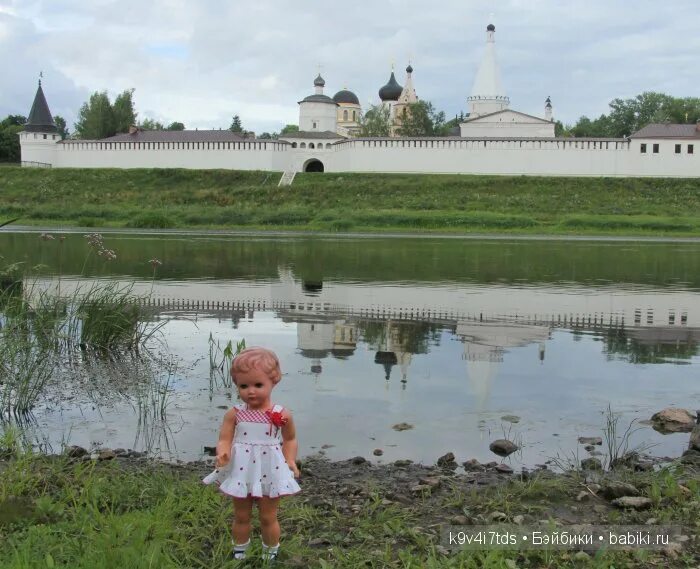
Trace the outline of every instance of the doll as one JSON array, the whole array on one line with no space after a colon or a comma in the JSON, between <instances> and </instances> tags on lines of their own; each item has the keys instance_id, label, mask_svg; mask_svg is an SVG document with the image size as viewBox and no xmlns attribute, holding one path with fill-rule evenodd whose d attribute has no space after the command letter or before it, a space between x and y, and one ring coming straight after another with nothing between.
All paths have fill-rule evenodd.
<instances>
[{"instance_id":1,"label":"doll","mask_svg":"<svg viewBox=\"0 0 700 569\"><path fill-rule=\"evenodd\" d=\"M301 490L295 479L300 476L295 461L298 448L293 420L290 412L279 405L273 405L270 398L272 390L282 377L278 358L272 351L259 347L251 347L241 351L232 362L231 375L242 401L225 413L216 450L216 470L202 480L206 484L217 482L222 492L232 497L234 502L233 541L233 559L244 559L250 542L251 517L254 500L258 505L263 543L263 559L274 561L278 555L280 531L277 514L280 497L297 493Z\"/></svg>"}]
</instances>

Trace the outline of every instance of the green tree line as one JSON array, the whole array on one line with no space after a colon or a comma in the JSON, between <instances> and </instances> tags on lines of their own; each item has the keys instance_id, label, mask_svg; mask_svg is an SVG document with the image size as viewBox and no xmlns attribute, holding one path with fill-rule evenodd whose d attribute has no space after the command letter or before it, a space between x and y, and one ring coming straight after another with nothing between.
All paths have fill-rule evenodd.
<instances>
[{"instance_id":1,"label":"green tree line","mask_svg":"<svg viewBox=\"0 0 700 569\"><path fill-rule=\"evenodd\" d=\"M700 118L700 98L693 97L677 98L662 93L652 92L645 92L635 97L626 99L617 98L609 103L609 113L593 119L583 115L575 125L564 125L559 121L555 133L559 136L590 137L623 137L628 136L639 130L648 124L668 122L679 124L695 124Z\"/></svg>"}]
</instances>

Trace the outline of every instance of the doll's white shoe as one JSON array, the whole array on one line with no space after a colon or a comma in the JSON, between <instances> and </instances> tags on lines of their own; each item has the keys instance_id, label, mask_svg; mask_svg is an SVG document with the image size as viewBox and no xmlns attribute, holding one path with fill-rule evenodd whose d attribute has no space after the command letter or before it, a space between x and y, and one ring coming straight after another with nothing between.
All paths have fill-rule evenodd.
<instances>
[{"instance_id":1,"label":"doll's white shoe","mask_svg":"<svg viewBox=\"0 0 700 569\"><path fill-rule=\"evenodd\" d=\"M274 563L277 559L279 551L279 544L275 546L268 546L263 543L262 546L262 561L268 564Z\"/></svg>"}]
</instances>

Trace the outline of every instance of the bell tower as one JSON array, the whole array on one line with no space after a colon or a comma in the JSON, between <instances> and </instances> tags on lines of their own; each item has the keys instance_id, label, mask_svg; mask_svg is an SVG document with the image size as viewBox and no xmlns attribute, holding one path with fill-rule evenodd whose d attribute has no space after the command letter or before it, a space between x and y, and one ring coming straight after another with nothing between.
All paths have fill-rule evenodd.
<instances>
[{"instance_id":1,"label":"bell tower","mask_svg":"<svg viewBox=\"0 0 700 569\"><path fill-rule=\"evenodd\" d=\"M471 95L467 99L470 111L470 119L483 115L503 110L508 108L510 101L502 86L496 57L495 44L495 27L492 23L487 28L486 47L482 61L477 73Z\"/></svg>"}]
</instances>

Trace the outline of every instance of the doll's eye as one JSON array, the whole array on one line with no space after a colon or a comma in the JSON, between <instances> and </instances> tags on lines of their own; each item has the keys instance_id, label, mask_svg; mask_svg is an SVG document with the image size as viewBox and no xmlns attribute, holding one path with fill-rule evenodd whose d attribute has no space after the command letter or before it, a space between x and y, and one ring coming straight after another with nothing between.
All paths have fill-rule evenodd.
<instances>
[{"instance_id":1,"label":"doll's eye","mask_svg":"<svg viewBox=\"0 0 700 569\"><path fill-rule=\"evenodd\" d=\"M246 389L248 387L247 384L240 384L239 387L239 389Z\"/></svg>"},{"instance_id":2,"label":"doll's eye","mask_svg":"<svg viewBox=\"0 0 700 569\"><path fill-rule=\"evenodd\" d=\"M256 383L255 387L258 388L262 388L263 384L259 382L260 383Z\"/></svg>"}]
</instances>

